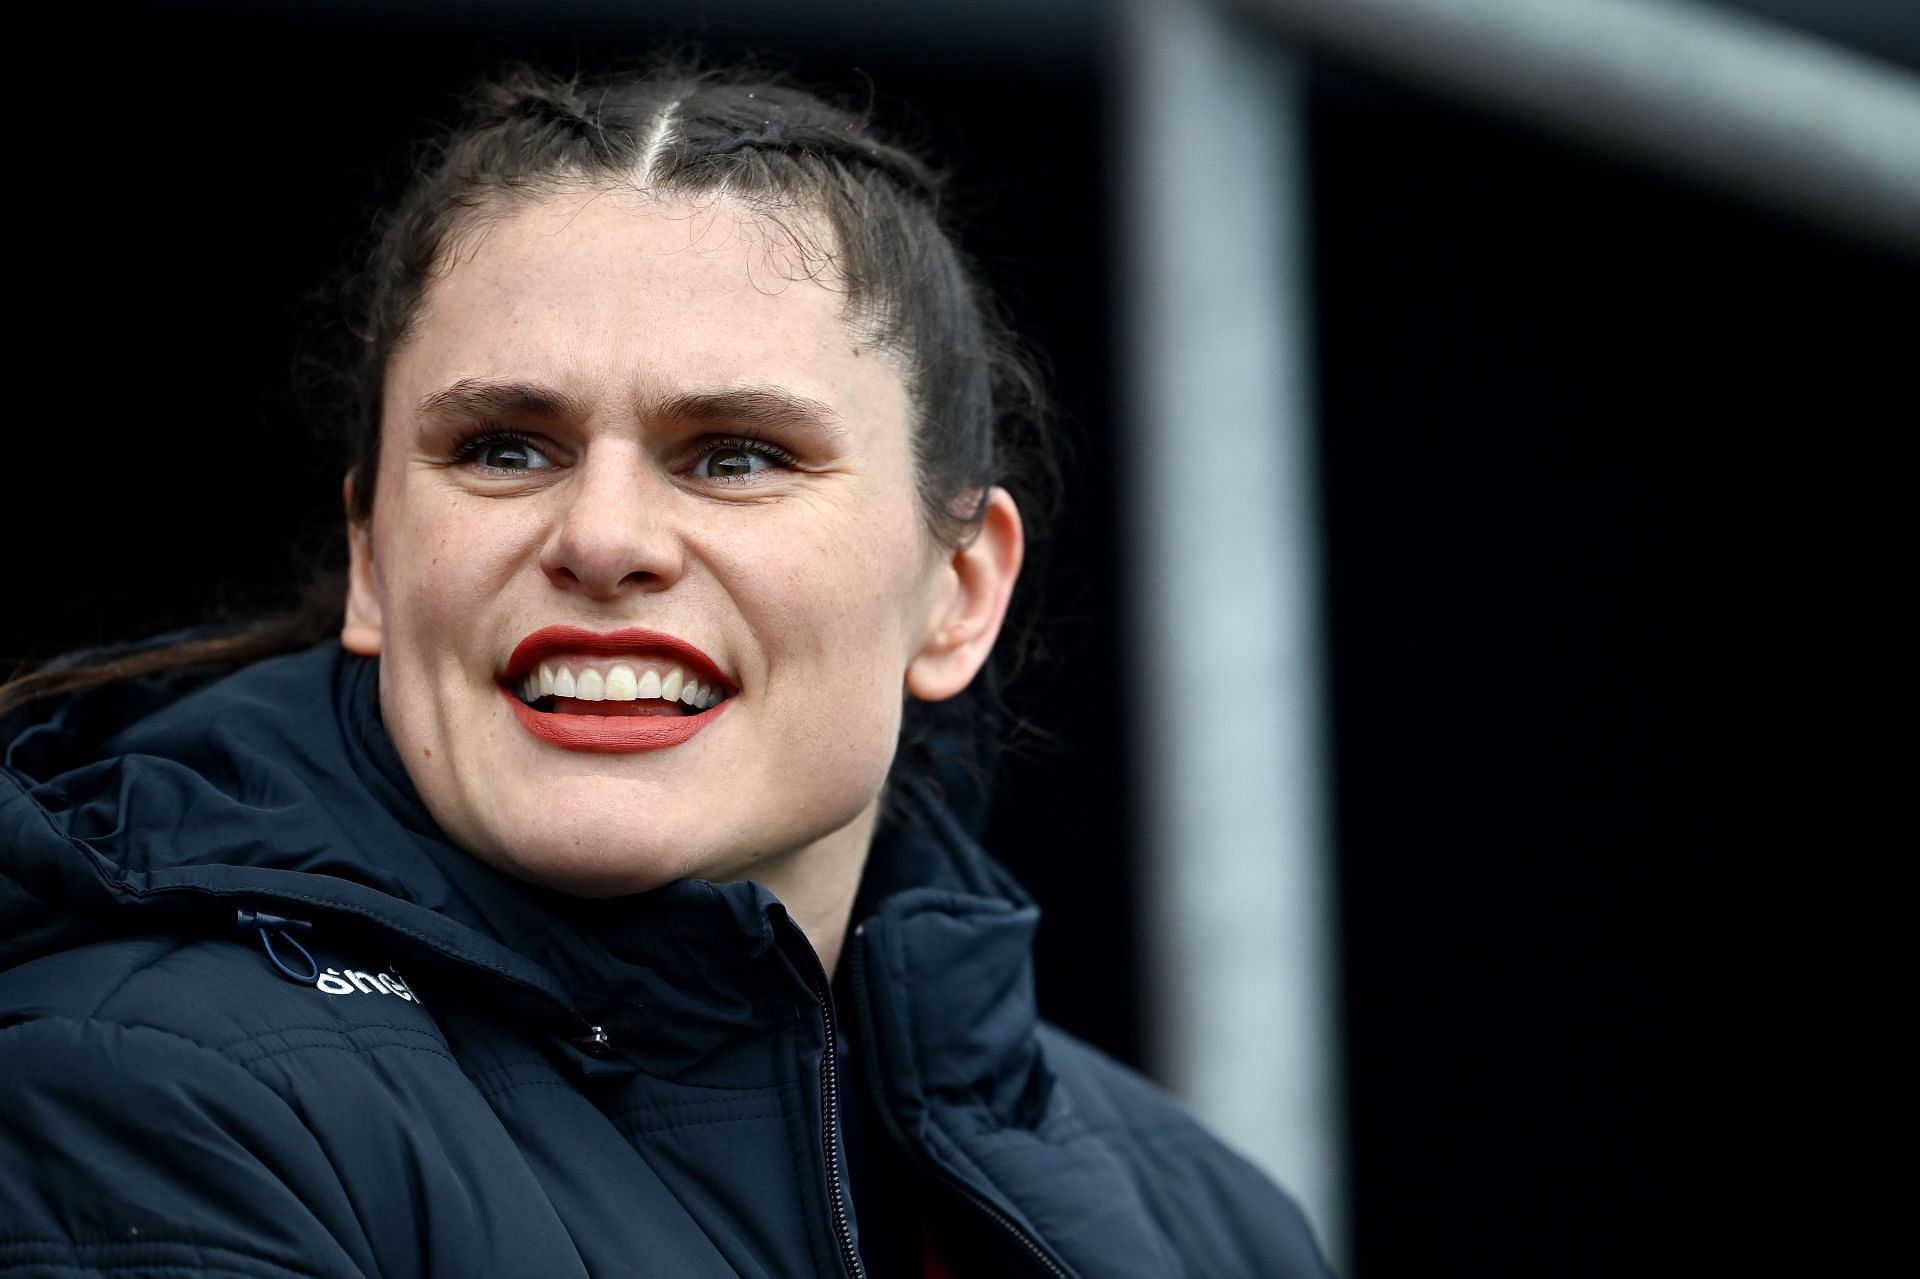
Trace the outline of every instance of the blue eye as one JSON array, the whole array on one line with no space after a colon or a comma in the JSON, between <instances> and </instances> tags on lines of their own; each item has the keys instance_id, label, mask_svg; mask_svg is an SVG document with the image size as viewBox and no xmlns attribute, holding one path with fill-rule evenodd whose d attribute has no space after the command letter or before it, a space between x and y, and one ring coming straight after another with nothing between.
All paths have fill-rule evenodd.
<instances>
[{"instance_id":1,"label":"blue eye","mask_svg":"<svg viewBox=\"0 0 1920 1279\"><path fill-rule=\"evenodd\" d=\"M556 465L541 449L524 437L516 435L489 435L472 440L460 450L459 461L476 463L485 469L505 471L521 471L551 469Z\"/></svg>"},{"instance_id":2,"label":"blue eye","mask_svg":"<svg viewBox=\"0 0 1920 1279\"><path fill-rule=\"evenodd\" d=\"M702 456L696 464L695 473L707 478L729 478L742 477L768 469L773 465L770 459L761 454L737 447L722 447L709 452Z\"/></svg>"},{"instance_id":3,"label":"blue eye","mask_svg":"<svg viewBox=\"0 0 1920 1279\"><path fill-rule=\"evenodd\" d=\"M796 459L784 449L767 441L748 438L716 439L707 444L693 463L692 474L698 478L720 481L745 481L764 472L795 465Z\"/></svg>"}]
</instances>

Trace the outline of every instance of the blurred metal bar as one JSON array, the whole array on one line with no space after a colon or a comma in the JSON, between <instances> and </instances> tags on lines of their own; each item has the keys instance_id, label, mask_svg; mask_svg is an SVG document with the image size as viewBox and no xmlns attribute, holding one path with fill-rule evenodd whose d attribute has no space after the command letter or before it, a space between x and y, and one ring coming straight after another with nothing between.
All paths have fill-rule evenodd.
<instances>
[{"instance_id":1,"label":"blurred metal bar","mask_svg":"<svg viewBox=\"0 0 1920 1279\"><path fill-rule=\"evenodd\" d=\"M1678 0L1231 0L1236 8L1307 44L1506 109L1662 166L1916 254L1920 252L1920 76L1738 11Z\"/></svg>"},{"instance_id":2,"label":"blurred metal bar","mask_svg":"<svg viewBox=\"0 0 1920 1279\"><path fill-rule=\"evenodd\" d=\"M1306 183L1305 68L1201 0L1138 0L1122 13L1118 142L1129 273L1126 340L1131 588L1137 646L1132 682L1143 718L1139 760L1153 1067L1216 1131L1287 1185L1300 1199L1338 1264L1345 1220L1323 684Z\"/></svg>"},{"instance_id":3,"label":"blurred metal bar","mask_svg":"<svg viewBox=\"0 0 1920 1279\"><path fill-rule=\"evenodd\" d=\"M894 0L648 0L643 4L607 0L334 0L273 0L273 8L357 21L411 21L447 24L450 32L488 23L527 24L556 34L571 29L595 32L595 42L604 44L625 34L639 41L657 40L663 32L677 39L728 44L743 42L825 50L837 60L876 50L913 53L932 63L976 62L986 56L995 66L1032 68L1065 63L1082 56L1098 33L1103 16L1101 0L918 0L906 5ZM260 12L260 0L201 0L205 7Z\"/></svg>"}]
</instances>

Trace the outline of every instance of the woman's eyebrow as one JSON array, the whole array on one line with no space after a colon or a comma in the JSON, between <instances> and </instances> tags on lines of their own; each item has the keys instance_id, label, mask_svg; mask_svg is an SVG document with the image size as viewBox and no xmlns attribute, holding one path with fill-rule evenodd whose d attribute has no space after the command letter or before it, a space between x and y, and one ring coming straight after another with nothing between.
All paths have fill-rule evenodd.
<instances>
[{"instance_id":1,"label":"woman's eyebrow","mask_svg":"<svg viewBox=\"0 0 1920 1279\"><path fill-rule=\"evenodd\" d=\"M670 397L653 406L649 415L667 421L686 424L715 423L750 429L798 428L818 432L834 445L846 443L847 434L838 411L826 403L773 386L748 386L687 393Z\"/></svg>"},{"instance_id":2,"label":"woman's eyebrow","mask_svg":"<svg viewBox=\"0 0 1920 1279\"><path fill-rule=\"evenodd\" d=\"M432 393L422 399L419 410L422 417L457 418L481 420L511 417L547 420L578 419L585 416L584 405L558 389L535 383L466 378Z\"/></svg>"},{"instance_id":3,"label":"woman's eyebrow","mask_svg":"<svg viewBox=\"0 0 1920 1279\"><path fill-rule=\"evenodd\" d=\"M844 443L847 437L839 412L824 402L772 386L746 386L678 394L650 406L647 416L682 424L720 423L747 429L797 428L817 431L834 444ZM466 378L423 397L419 410L422 417L485 420L497 418L530 418L551 421L581 419L589 415L581 401L556 388L532 382Z\"/></svg>"}]
</instances>

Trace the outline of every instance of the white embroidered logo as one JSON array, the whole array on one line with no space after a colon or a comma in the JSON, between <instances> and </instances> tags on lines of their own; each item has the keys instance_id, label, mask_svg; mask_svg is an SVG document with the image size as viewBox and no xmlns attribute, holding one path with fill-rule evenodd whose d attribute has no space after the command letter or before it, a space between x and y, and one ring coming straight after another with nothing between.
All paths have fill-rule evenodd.
<instances>
[{"instance_id":1,"label":"white embroidered logo","mask_svg":"<svg viewBox=\"0 0 1920 1279\"><path fill-rule=\"evenodd\" d=\"M340 970L328 967L318 978L315 984L317 989L332 996L341 996L359 993L373 993L395 996L407 1001L418 1003L418 998L402 978L392 973L373 973L357 970Z\"/></svg>"}]
</instances>

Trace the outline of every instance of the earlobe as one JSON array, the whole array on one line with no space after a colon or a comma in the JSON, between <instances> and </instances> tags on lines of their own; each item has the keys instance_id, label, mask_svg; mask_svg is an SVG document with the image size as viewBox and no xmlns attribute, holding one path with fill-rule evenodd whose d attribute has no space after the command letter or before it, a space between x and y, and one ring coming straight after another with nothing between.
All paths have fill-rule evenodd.
<instances>
[{"instance_id":1,"label":"earlobe","mask_svg":"<svg viewBox=\"0 0 1920 1279\"><path fill-rule=\"evenodd\" d=\"M989 494L981 526L971 541L953 551L945 567L949 579L923 644L907 666L905 683L908 694L923 701L941 701L961 693L984 665L999 634L1024 555L1024 529L1017 506L1006 490L995 487Z\"/></svg>"},{"instance_id":2,"label":"earlobe","mask_svg":"<svg viewBox=\"0 0 1920 1279\"><path fill-rule=\"evenodd\" d=\"M349 567L343 626L340 635L340 643L348 652L365 657L376 657L380 654L382 632L380 603L371 542L371 519L355 520L353 516L353 498L354 478L350 473L343 486L348 517Z\"/></svg>"}]
</instances>

